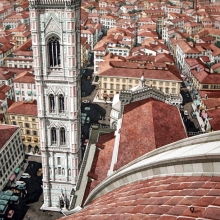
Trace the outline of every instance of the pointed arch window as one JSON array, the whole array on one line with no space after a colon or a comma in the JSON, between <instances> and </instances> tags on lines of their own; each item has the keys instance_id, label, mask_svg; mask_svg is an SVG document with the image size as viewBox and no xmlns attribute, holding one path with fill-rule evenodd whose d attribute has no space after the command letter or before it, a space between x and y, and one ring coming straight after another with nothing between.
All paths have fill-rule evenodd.
<instances>
[{"instance_id":1,"label":"pointed arch window","mask_svg":"<svg viewBox=\"0 0 220 220\"><path fill-rule=\"evenodd\" d=\"M56 128L52 127L54 128L51 128L51 138L52 144L56 144L57 143L57 139Z\"/></svg>"},{"instance_id":2,"label":"pointed arch window","mask_svg":"<svg viewBox=\"0 0 220 220\"><path fill-rule=\"evenodd\" d=\"M50 94L49 99L49 108L50 112L55 112L55 98L53 94Z\"/></svg>"},{"instance_id":3,"label":"pointed arch window","mask_svg":"<svg viewBox=\"0 0 220 220\"><path fill-rule=\"evenodd\" d=\"M60 130L60 143L61 145L65 145L66 143L66 137L65 130L66 129L62 128Z\"/></svg>"},{"instance_id":4,"label":"pointed arch window","mask_svg":"<svg viewBox=\"0 0 220 220\"><path fill-rule=\"evenodd\" d=\"M64 96L63 95L59 95L59 112L64 112Z\"/></svg>"},{"instance_id":5,"label":"pointed arch window","mask_svg":"<svg viewBox=\"0 0 220 220\"><path fill-rule=\"evenodd\" d=\"M50 67L60 67L61 62L60 59L60 41L58 37L54 36L50 37L52 38L49 38L48 42L49 56L49 61Z\"/></svg>"}]
</instances>

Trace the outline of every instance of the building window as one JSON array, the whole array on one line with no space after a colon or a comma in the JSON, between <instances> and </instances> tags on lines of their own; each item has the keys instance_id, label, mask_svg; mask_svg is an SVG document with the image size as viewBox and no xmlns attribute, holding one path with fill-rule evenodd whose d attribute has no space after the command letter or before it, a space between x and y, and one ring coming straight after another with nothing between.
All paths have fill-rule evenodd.
<instances>
[{"instance_id":1,"label":"building window","mask_svg":"<svg viewBox=\"0 0 220 220\"><path fill-rule=\"evenodd\" d=\"M107 78L104 78L104 81L107 81Z\"/></svg>"},{"instance_id":2,"label":"building window","mask_svg":"<svg viewBox=\"0 0 220 220\"><path fill-rule=\"evenodd\" d=\"M132 83L134 81L131 79L130 78L129 83Z\"/></svg>"},{"instance_id":3,"label":"building window","mask_svg":"<svg viewBox=\"0 0 220 220\"><path fill-rule=\"evenodd\" d=\"M12 124L15 125L16 125L16 121L13 121Z\"/></svg>"},{"instance_id":4,"label":"building window","mask_svg":"<svg viewBox=\"0 0 220 220\"><path fill-rule=\"evenodd\" d=\"M27 88L30 89L30 84L29 85L28 83Z\"/></svg>"},{"instance_id":5,"label":"building window","mask_svg":"<svg viewBox=\"0 0 220 220\"><path fill-rule=\"evenodd\" d=\"M107 83L104 83L103 86L105 90L107 87Z\"/></svg>"},{"instance_id":6,"label":"building window","mask_svg":"<svg viewBox=\"0 0 220 220\"><path fill-rule=\"evenodd\" d=\"M122 90L126 90L126 85L122 85Z\"/></svg>"},{"instance_id":7,"label":"building window","mask_svg":"<svg viewBox=\"0 0 220 220\"><path fill-rule=\"evenodd\" d=\"M18 84L16 84L16 88L18 88Z\"/></svg>"},{"instance_id":8,"label":"building window","mask_svg":"<svg viewBox=\"0 0 220 220\"><path fill-rule=\"evenodd\" d=\"M169 88L165 88L165 93L169 94L167 93L169 93Z\"/></svg>"},{"instance_id":9,"label":"building window","mask_svg":"<svg viewBox=\"0 0 220 220\"><path fill-rule=\"evenodd\" d=\"M110 84L110 89L114 89L114 84Z\"/></svg>"},{"instance_id":10,"label":"building window","mask_svg":"<svg viewBox=\"0 0 220 220\"><path fill-rule=\"evenodd\" d=\"M30 135L30 130L26 130L26 134L29 135Z\"/></svg>"},{"instance_id":11,"label":"building window","mask_svg":"<svg viewBox=\"0 0 220 220\"><path fill-rule=\"evenodd\" d=\"M57 141L56 128L53 127L51 130L51 138L52 144L56 144Z\"/></svg>"},{"instance_id":12,"label":"building window","mask_svg":"<svg viewBox=\"0 0 220 220\"><path fill-rule=\"evenodd\" d=\"M29 128L30 127L29 123L25 123L25 127Z\"/></svg>"},{"instance_id":13,"label":"building window","mask_svg":"<svg viewBox=\"0 0 220 220\"><path fill-rule=\"evenodd\" d=\"M119 80L121 79L116 79L117 82L121 81Z\"/></svg>"},{"instance_id":14,"label":"building window","mask_svg":"<svg viewBox=\"0 0 220 220\"><path fill-rule=\"evenodd\" d=\"M159 85L163 85L163 82L159 82Z\"/></svg>"},{"instance_id":15,"label":"building window","mask_svg":"<svg viewBox=\"0 0 220 220\"><path fill-rule=\"evenodd\" d=\"M172 88L172 93L176 94L174 93L176 93L176 88Z\"/></svg>"},{"instance_id":16,"label":"building window","mask_svg":"<svg viewBox=\"0 0 220 220\"><path fill-rule=\"evenodd\" d=\"M126 82L126 79L122 79L122 82Z\"/></svg>"},{"instance_id":17,"label":"building window","mask_svg":"<svg viewBox=\"0 0 220 220\"><path fill-rule=\"evenodd\" d=\"M60 131L60 139L61 143L59 144L64 145L66 144L66 142L65 129L63 128L61 128Z\"/></svg>"},{"instance_id":18,"label":"building window","mask_svg":"<svg viewBox=\"0 0 220 220\"><path fill-rule=\"evenodd\" d=\"M55 102L54 95L52 94L50 94L49 99L49 106L50 112L55 112Z\"/></svg>"},{"instance_id":19,"label":"building window","mask_svg":"<svg viewBox=\"0 0 220 220\"><path fill-rule=\"evenodd\" d=\"M113 82L115 80L112 78L110 78L110 81Z\"/></svg>"},{"instance_id":20,"label":"building window","mask_svg":"<svg viewBox=\"0 0 220 220\"><path fill-rule=\"evenodd\" d=\"M206 89L208 88L208 85L202 85L204 86L201 88Z\"/></svg>"},{"instance_id":21,"label":"building window","mask_svg":"<svg viewBox=\"0 0 220 220\"><path fill-rule=\"evenodd\" d=\"M57 164L60 165L61 165L61 162L60 157L57 157Z\"/></svg>"},{"instance_id":22,"label":"building window","mask_svg":"<svg viewBox=\"0 0 220 220\"><path fill-rule=\"evenodd\" d=\"M37 131L33 131L33 135L36 136L37 136Z\"/></svg>"},{"instance_id":23,"label":"building window","mask_svg":"<svg viewBox=\"0 0 220 220\"><path fill-rule=\"evenodd\" d=\"M135 80L135 83L138 84L139 82L139 80Z\"/></svg>"},{"instance_id":24,"label":"building window","mask_svg":"<svg viewBox=\"0 0 220 220\"><path fill-rule=\"evenodd\" d=\"M176 83L172 83L172 86L176 86Z\"/></svg>"},{"instance_id":25,"label":"building window","mask_svg":"<svg viewBox=\"0 0 220 220\"><path fill-rule=\"evenodd\" d=\"M25 95L23 90L22 93L23 97Z\"/></svg>"},{"instance_id":26,"label":"building window","mask_svg":"<svg viewBox=\"0 0 220 220\"><path fill-rule=\"evenodd\" d=\"M60 45L59 38L54 36L50 38L49 37L48 43L49 55L49 59L50 67L55 67L60 66L61 62L60 61Z\"/></svg>"},{"instance_id":27,"label":"building window","mask_svg":"<svg viewBox=\"0 0 220 220\"><path fill-rule=\"evenodd\" d=\"M59 95L59 112L64 112L64 96L63 95Z\"/></svg>"}]
</instances>

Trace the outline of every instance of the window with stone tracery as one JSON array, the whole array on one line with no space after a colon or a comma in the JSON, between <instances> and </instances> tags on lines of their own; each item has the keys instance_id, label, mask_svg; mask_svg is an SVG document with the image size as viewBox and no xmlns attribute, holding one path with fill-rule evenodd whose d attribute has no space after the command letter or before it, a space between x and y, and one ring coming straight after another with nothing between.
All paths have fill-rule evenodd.
<instances>
[{"instance_id":1,"label":"window with stone tracery","mask_svg":"<svg viewBox=\"0 0 220 220\"><path fill-rule=\"evenodd\" d=\"M50 112L55 112L55 99L53 94L50 94L49 99L49 108Z\"/></svg>"},{"instance_id":2,"label":"window with stone tracery","mask_svg":"<svg viewBox=\"0 0 220 220\"><path fill-rule=\"evenodd\" d=\"M57 143L57 139L56 128L52 127L54 128L51 128L51 138L52 144L56 144Z\"/></svg>"},{"instance_id":3,"label":"window with stone tracery","mask_svg":"<svg viewBox=\"0 0 220 220\"><path fill-rule=\"evenodd\" d=\"M64 96L63 95L59 95L59 112L64 112Z\"/></svg>"},{"instance_id":4,"label":"window with stone tracery","mask_svg":"<svg viewBox=\"0 0 220 220\"><path fill-rule=\"evenodd\" d=\"M66 143L65 129L63 128L61 128L60 131L60 143L61 145L65 145Z\"/></svg>"},{"instance_id":5,"label":"window with stone tracery","mask_svg":"<svg viewBox=\"0 0 220 220\"><path fill-rule=\"evenodd\" d=\"M60 67L61 63L60 56L60 39L58 37L54 36L50 38L49 38L48 42L49 58L49 63L50 67Z\"/></svg>"}]
</instances>

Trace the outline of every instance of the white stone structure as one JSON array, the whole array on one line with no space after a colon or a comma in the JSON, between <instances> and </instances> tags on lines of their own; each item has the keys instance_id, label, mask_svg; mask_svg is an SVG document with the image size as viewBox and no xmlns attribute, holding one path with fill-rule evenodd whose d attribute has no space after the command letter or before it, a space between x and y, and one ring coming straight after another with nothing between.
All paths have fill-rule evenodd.
<instances>
[{"instance_id":1,"label":"white stone structure","mask_svg":"<svg viewBox=\"0 0 220 220\"><path fill-rule=\"evenodd\" d=\"M77 182L79 167L81 163L81 140L80 117L81 112L80 107L81 82L80 81L80 25L79 21L80 17L80 1L68 0L29 0L30 8L30 19L32 36L34 67L37 90L38 111L42 158L44 203L41 209L56 211L68 209Z\"/></svg>"}]
</instances>

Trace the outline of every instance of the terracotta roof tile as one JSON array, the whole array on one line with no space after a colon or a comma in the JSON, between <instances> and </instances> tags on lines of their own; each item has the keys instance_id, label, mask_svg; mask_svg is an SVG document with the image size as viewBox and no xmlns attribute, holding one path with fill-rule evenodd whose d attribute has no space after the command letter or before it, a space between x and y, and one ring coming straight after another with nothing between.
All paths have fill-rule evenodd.
<instances>
[{"instance_id":1,"label":"terracotta roof tile","mask_svg":"<svg viewBox=\"0 0 220 220\"><path fill-rule=\"evenodd\" d=\"M0 125L0 150L4 145L10 138L15 132L15 131L20 128L18 126L6 125Z\"/></svg>"},{"instance_id":2,"label":"terracotta roof tile","mask_svg":"<svg viewBox=\"0 0 220 220\"><path fill-rule=\"evenodd\" d=\"M124 111L121 131L120 140L117 163L115 167L117 169L152 150L184 138L187 137L177 108L160 101L153 99L146 99L140 101L134 102L125 106ZM131 121L140 121L131 127L130 124ZM135 148L132 146L138 146L138 150ZM157 184L159 185L162 183L158 182ZM142 134L141 138L140 140L140 134ZM172 126L169 124L172 123Z\"/></svg>"},{"instance_id":3,"label":"terracotta roof tile","mask_svg":"<svg viewBox=\"0 0 220 220\"><path fill-rule=\"evenodd\" d=\"M179 177L175 177L156 178L145 180L123 186L96 199L79 212L73 215L62 218L62 220L89 219L117 219L132 219L167 220L180 219L185 220L206 219L219 219L220 213L220 206L219 189L214 188L218 185L213 183L220 182L219 178L213 177ZM173 186L168 190L162 190L165 194L160 197L154 197L158 195L158 191L154 194L154 190L158 189L158 182L163 183L169 180L173 180L169 184ZM190 183L191 179L194 185L198 183L198 189L185 189L175 190L173 183L176 183L180 186L186 183ZM177 194L181 194L181 191L184 191L185 196L180 196ZM140 189L148 188L144 194ZM211 192L216 195L208 195L207 190ZM194 211L189 210L191 206L194 207ZM172 190L173 191L172 196L168 196ZM190 195L194 192L198 192L192 196ZM206 195L202 195L202 189ZM154 183L156 187L153 187ZM153 195L151 196L145 196L147 195Z\"/></svg>"},{"instance_id":4,"label":"terracotta roof tile","mask_svg":"<svg viewBox=\"0 0 220 220\"><path fill-rule=\"evenodd\" d=\"M37 102L36 100L33 100L29 101L21 101L15 102L8 108L7 113L18 114L26 115L37 116Z\"/></svg>"},{"instance_id":5,"label":"terracotta roof tile","mask_svg":"<svg viewBox=\"0 0 220 220\"><path fill-rule=\"evenodd\" d=\"M210 207L212 206L209 207L205 210L203 215L204 215L205 218L207 218L219 220L220 212L220 208L218 207Z\"/></svg>"},{"instance_id":6,"label":"terracotta roof tile","mask_svg":"<svg viewBox=\"0 0 220 220\"><path fill-rule=\"evenodd\" d=\"M93 176L96 176L97 178L89 184L87 184L86 193L86 195L84 195L84 202L87 197L88 193L93 189L103 180L107 177L107 173L110 167L112 156L113 149L114 145L114 141L115 137L114 136L114 132L110 132L112 133L100 135L97 145L99 146L101 145L105 148L96 151L93 161L92 166L90 172L94 174Z\"/></svg>"}]
</instances>

